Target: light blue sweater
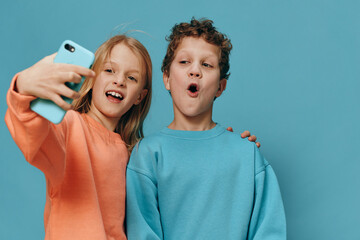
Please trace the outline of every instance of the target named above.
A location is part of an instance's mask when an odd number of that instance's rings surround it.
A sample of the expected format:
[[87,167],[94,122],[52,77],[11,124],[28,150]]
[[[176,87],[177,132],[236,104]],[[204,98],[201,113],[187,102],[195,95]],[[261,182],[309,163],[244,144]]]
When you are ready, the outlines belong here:
[[238,134],[232,133],[218,125],[212,129],[205,131],[182,131],[165,128],[158,133],[145,138],[134,148],[127,169],[127,206],[126,213],[127,235],[129,240],[161,239],[170,240],[199,240],[258,239],[275,240],[286,239],[286,225],[283,204],[277,180],[272,168],[267,161],[263,158],[255,144],[241,138]]

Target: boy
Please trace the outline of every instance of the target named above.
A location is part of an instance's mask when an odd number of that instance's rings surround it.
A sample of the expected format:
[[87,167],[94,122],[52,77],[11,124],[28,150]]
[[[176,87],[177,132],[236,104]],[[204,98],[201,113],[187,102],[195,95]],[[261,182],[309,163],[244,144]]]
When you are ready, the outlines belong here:
[[210,20],[199,20],[192,19],[190,23],[181,23],[173,27],[167,52],[162,65],[163,78],[166,89],[170,91],[173,102],[174,120],[169,126],[158,133],[143,139],[133,151],[127,170],[127,235],[129,240],[158,239],[286,239],[286,229],[284,209],[276,177],[270,165],[261,155],[256,145],[245,140],[212,121],[212,111],[214,99],[220,96],[225,89],[228,76],[230,51],[232,46],[228,38],[217,31]]

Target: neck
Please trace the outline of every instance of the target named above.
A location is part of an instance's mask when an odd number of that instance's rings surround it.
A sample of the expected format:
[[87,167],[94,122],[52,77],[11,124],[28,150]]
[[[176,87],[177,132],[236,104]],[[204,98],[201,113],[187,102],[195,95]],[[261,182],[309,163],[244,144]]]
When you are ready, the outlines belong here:
[[174,109],[174,119],[168,127],[171,129],[175,130],[196,131],[202,131],[209,130],[216,126],[216,124],[212,119],[212,111],[201,114],[197,116],[187,116],[180,113]]
[[102,125],[107,129],[110,131],[114,132],[116,127],[119,120],[119,119],[112,118],[108,118],[103,115],[99,112],[91,111],[90,109],[90,111],[86,113],[86,114],[98,122]]

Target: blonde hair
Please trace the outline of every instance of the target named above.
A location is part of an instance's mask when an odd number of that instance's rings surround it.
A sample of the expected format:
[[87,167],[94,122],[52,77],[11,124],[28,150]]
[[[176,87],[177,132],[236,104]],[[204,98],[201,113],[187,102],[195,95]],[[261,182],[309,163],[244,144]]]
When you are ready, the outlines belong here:
[[[121,43],[128,47],[142,60],[142,65],[144,71],[142,75],[145,79],[145,84],[144,89],[149,90],[144,98],[138,105],[134,105],[121,117],[115,130],[116,133],[119,133],[123,140],[127,145],[129,152],[131,152],[136,143],[144,137],[143,130],[143,123],[150,107],[151,100],[152,70],[152,65],[150,56],[145,47],[136,39],[123,35],[116,35],[105,42],[99,47],[95,53],[95,60],[92,69],[98,75],[102,69],[104,63],[109,56],[114,46]],[[92,95],[92,87],[94,86],[95,78],[86,78],[79,92],[80,94],[80,98],[74,101],[73,104],[75,110],[81,113],[86,113],[90,110]]]

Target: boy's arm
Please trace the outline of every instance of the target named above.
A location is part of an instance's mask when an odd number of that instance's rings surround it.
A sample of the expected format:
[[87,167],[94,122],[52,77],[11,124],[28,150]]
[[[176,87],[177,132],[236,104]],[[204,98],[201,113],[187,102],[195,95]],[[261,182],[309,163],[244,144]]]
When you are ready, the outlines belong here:
[[[163,239],[163,233],[160,216],[158,201],[158,192],[156,179],[148,172],[142,168],[139,168],[139,164],[135,164],[138,162],[151,162],[151,159],[143,159],[140,154],[133,153],[138,150],[134,148],[132,155],[130,159],[130,163],[127,168],[126,177],[126,222],[127,236],[129,240],[139,240],[150,239],[154,240],[159,239]],[[150,152],[146,154],[150,157]]]
[[271,166],[264,160],[259,151],[255,148],[255,157],[257,163],[261,162],[263,163],[256,174],[255,179],[255,199],[249,228],[248,239],[259,240],[279,240],[286,239],[286,222],[284,208],[279,186],[277,180],[276,176]]

